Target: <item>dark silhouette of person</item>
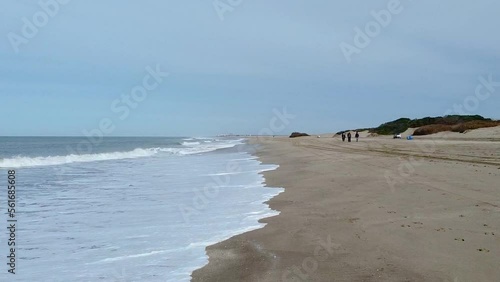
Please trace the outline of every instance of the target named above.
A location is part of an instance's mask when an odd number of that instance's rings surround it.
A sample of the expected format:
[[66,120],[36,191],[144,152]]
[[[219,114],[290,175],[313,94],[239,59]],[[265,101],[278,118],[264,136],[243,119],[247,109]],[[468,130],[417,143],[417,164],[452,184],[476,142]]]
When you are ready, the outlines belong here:
[[360,132],[356,131],[355,138],[356,138],[356,142],[358,142],[359,137],[359,133]]
[[345,142],[346,136],[344,131],[342,134],[342,141]]
[[351,141],[352,136],[350,132],[347,134],[348,142],[352,142]]

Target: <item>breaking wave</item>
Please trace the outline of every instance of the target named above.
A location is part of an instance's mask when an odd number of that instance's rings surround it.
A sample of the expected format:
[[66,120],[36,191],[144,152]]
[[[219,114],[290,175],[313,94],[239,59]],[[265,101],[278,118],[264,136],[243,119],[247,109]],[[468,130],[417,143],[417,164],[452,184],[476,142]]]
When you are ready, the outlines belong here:
[[62,156],[34,157],[19,156],[11,158],[0,159],[0,168],[19,168],[26,167],[49,166],[60,165],[74,163],[102,161],[140,158],[145,157],[150,157],[160,153],[167,153],[175,155],[187,155],[204,153],[226,148],[230,148],[243,143],[239,140],[236,142],[218,144],[202,145],[198,142],[193,142],[190,144],[185,144],[186,148],[146,148],[148,149],[139,148],[126,152],[116,152],[93,154],[73,154]]

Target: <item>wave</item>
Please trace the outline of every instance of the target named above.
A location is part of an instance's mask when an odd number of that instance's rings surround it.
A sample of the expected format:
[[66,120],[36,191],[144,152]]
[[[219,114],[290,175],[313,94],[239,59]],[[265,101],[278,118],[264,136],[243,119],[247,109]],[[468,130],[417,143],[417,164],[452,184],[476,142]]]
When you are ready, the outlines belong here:
[[244,144],[240,142],[232,142],[230,143],[208,144],[190,145],[190,147],[180,148],[159,148],[160,153],[161,152],[166,152],[171,153],[177,155],[188,155],[204,153],[213,151],[221,149],[224,149],[231,148],[237,145]]
[[211,138],[200,137],[198,138],[191,138],[183,139],[184,142],[180,142],[176,143],[179,145],[186,146],[192,146],[199,145],[203,143],[208,143],[219,142],[222,140],[218,140]]
[[157,153],[153,150],[143,149],[136,149],[129,152],[119,152],[95,154],[86,154],[78,155],[74,154],[63,156],[34,157],[20,157],[22,156],[0,160],[0,168],[19,168],[23,167],[46,166],[59,165],[80,162],[89,162],[109,160],[128,159],[152,156]]
[[103,260],[92,263],[87,263],[87,265],[97,264],[102,263],[107,263],[125,260],[129,259],[140,258],[156,255],[174,252],[176,250],[164,250],[162,251],[152,251],[147,253],[143,253],[131,255],[127,255],[119,257],[110,258],[104,259]]
[[214,151],[220,149],[230,148],[242,143],[231,142],[231,143],[214,144],[206,145],[191,145],[194,147],[180,148],[147,148],[149,149],[138,148],[134,150],[126,152],[117,152],[93,154],[82,154],[80,155],[74,154],[63,156],[33,157],[18,156],[12,158],[0,159],[0,168],[15,168],[60,165],[74,163],[80,163],[102,161],[112,160],[131,159],[147,157],[151,157],[160,153],[167,153],[180,156],[204,153]]
[[183,146],[190,146],[199,145],[202,143],[198,142],[184,142],[180,144]]

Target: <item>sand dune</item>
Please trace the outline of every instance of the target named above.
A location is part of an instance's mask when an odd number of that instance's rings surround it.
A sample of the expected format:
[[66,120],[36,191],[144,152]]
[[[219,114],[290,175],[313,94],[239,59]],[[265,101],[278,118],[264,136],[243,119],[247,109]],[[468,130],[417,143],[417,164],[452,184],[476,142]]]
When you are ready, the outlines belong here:
[[468,131],[464,133],[448,132],[442,132],[435,134],[419,137],[420,138],[424,138],[447,139],[486,139],[500,141],[500,126],[489,128],[484,128],[473,130]]
[[[473,139],[493,141],[500,141],[500,126],[495,127],[477,129],[468,131],[464,133],[452,132],[442,132],[434,134],[422,136],[415,136],[415,138],[424,139],[434,139],[457,140],[469,140]],[[360,131],[360,138],[377,138],[390,139],[394,136],[390,135],[380,135],[372,134],[367,131]],[[411,136],[417,128],[410,128],[400,134],[404,137]],[[334,133],[323,133],[325,134],[320,134],[321,138],[340,137]],[[350,131],[354,134],[355,131]]]

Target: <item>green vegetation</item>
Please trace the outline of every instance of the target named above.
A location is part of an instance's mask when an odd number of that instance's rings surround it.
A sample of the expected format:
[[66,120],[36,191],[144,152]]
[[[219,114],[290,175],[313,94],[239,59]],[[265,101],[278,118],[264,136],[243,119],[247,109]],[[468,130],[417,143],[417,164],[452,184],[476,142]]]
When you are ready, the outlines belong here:
[[385,123],[376,128],[370,129],[369,132],[372,133],[376,133],[382,135],[386,135],[397,134],[406,131],[406,130],[411,127],[409,125],[412,120],[408,118],[401,118],[399,119]]
[[410,128],[416,128],[428,126],[432,126],[433,130],[431,131],[446,131],[447,127],[445,126],[451,126],[477,121],[492,121],[491,119],[487,119],[479,115],[448,115],[450,116],[438,117],[428,117],[417,119],[401,118],[397,120],[383,124],[376,128],[370,130],[371,133],[376,133],[382,135],[387,135],[400,133],[405,131]]
[[463,133],[469,130],[491,127],[500,126],[500,121],[486,120],[476,120],[474,121],[470,121],[453,125],[443,124],[439,124],[427,125],[419,128],[415,130],[414,135],[427,135],[436,133],[440,132],[449,131]]
[[[468,130],[480,128],[498,126],[500,125],[500,121],[495,121],[491,119],[485,118],[479,115],[450,115],[442,117],[428,117],[417,119],[402,118],[389,122],[383,124],[375,128],[356,129],[359,131],[363,131],[367,130],[371,133],[375,133],[381,135],[390,135],[402,133],[410,128],[420,128],[413,133],[416,135],[425,135],[445,131],[464,132]],[[336,134],[340,134],[345,131],[341,131]]]

